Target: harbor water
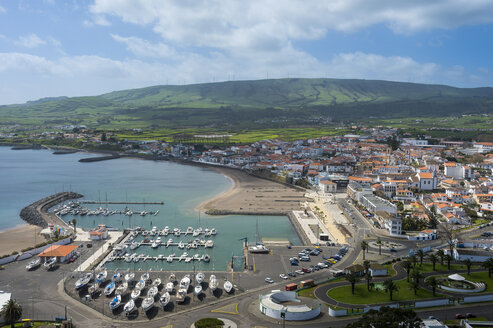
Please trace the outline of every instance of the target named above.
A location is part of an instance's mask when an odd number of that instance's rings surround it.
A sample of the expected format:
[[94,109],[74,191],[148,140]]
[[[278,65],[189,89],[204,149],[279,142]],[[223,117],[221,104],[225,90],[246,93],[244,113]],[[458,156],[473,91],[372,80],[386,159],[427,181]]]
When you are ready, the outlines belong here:
[[[218,216],[209,216],[196,211],[196,207],[202,202],[206,201],[231,188],[232,181],[218,172],[198,167],[162,161],[150,161],[130,158],[80,164],[79,159],[98,155],[83,153],[54,155],[49,150],[12,150],[8,147],[0,147],[0,229],[7,229],[23,223],[18,214],[23,207],[46,196],[57,192],[70,190],[83,194],[85,200],[107,202],[164,202],[164,205],[124,204],[83,204],[89,209],[106,208],[110,211],[122,211],[127,207],[135,213],[131,216],[117,214],[105,216],[101,215],[82,216],[66,214],[63,219],[69,221],[75,218],[78,226],[87,230],[101,224],[120,229],[128,227],[142,227],[149,231],[154,225],[160,230],[167,226],[184,230],[188,227],[216,228],[217,236],[200,238],[214,240],[214,247],[205,249],[201,247],[193,250],[181,250],[174,246],[167,248],[163,246],[153,249],[149,246],[142,246],[130,252],[152,256],[175,254],[179,256],[185,251],[192,255],[197,254],[208,254],[212,258],[209,263],[194,261],[189,263],[158,261],[151,260],[128,263],[123,261],[114,261],[107,264],[108,268],[118,267],[124,269],[189,270],[193,267],[202,270],[225,270],[233,255],[240,255],[242,251],[242,237],[252,242],[260,239],[267,240],[289,240],[294,246],[301,243],[286,216],[242,216],[238,215]],[[160,212],[156,215],[139,216],[138,212],[145,211]],[[193,236],[171,237],[177,241],[189,241]],[[165,242],[169,237],[161,237]]]

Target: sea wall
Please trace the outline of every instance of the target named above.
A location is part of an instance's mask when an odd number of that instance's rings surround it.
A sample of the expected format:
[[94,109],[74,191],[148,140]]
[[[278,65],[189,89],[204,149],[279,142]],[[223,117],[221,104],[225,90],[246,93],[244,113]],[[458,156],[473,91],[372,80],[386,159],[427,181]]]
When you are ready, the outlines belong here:
[[31,204],[21,210],[20,215],[21,218],[28,223],[39,226],[43,228],[47,227],[49,223],[63,223],[56,221],[60,221],[54,214],[48,213],[48,209],[66,200],[70,199],[74,199],[83,197],[83,195],[77,193],[71,192],[62,192],[49,196]]

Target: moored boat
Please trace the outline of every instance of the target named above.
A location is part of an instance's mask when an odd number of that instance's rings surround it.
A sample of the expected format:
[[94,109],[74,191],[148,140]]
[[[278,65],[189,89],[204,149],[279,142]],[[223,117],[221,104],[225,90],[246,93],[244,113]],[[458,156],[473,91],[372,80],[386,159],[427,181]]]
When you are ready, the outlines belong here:
[[158,288],[156,286],[152,286],[151,289],[150,287],[147,293],[147,297],[150,297],[154,298],[158,293]]
[[107,296],[111,295],[115,289],[116,287],[115,282],[111,282],[105,287],[104,292],[104,294]]
[[174,287],[174,286],[173,282],[168,282],[166,285],[165,290],[166,292],[171,293],[173,291]]
[[204,273],[200,272],[198,274],[197,272],[196,279],[196,280],[199,285],[202,284],[203,280],[204,282],[205,277]]
[[129,283],[125,282],[116,288],[116,292],[114,292],[118,295],[121,295],[126,292],[126,291],[128,288],[128,284]]
[[199,284],[198,286],[197,284],[194,288],[194,294],[196,295],[200,295],[202,293],[203,289],[201,285]]
[[126,274],[125,273],[125,278],[124,276],[125,282],[130,283],[134,280],[135,276],[135,273],[134,272],[130,272]]
[[100,284],[101,283],[106,279],[107,275],[107,270],[105,270],[100,272],[99,272],[96,277],[96,282]]
[[136,299],[140,296],[141,292],[141,289],[137,289],[137,288],[133,290],[131,294],[131,299],[135,300]]
[[154,297],[146,297],[142,302],[142,306],[143,310],[147,312],[149,310],[153,307],[154,303]]
[[209,281],[209,287],[211,291],[213,291],[217,289],[218,285],[218,281],[215,275],[211,275]]

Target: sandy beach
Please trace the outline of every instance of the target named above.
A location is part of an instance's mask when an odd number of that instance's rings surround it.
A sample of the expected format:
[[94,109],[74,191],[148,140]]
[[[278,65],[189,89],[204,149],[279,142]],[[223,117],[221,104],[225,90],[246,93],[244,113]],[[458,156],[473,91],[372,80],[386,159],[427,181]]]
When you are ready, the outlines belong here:
[[39,232],[43,229],[39,227],[34,225],[29,225],[25,225],[19,226],[6,230],[0,231],[0,256],[10,254],[15,251],[21,252],[19,251],[25,248],[30,247],[45,241],[45,238],[39,235]]
[[239,170],[222,167],[209,167],[219,172],[232,179],[234,186],[226,192],[214,198],[199,205],[199,210],[213,210],[238,214],[253,214],[276,215],[284,214],[290,211],[300,209],[300,202],[306,201],[303,191],[286,186],[282,184],[249,175],[245,172]]

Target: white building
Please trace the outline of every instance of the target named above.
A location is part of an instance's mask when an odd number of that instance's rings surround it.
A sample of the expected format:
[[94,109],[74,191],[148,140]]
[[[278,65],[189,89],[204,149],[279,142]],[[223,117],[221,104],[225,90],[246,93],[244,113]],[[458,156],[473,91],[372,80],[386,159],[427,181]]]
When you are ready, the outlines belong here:
[[[320,305],[313,302],[312,306],[308,306],[307,304],[303,304],[301,300],[297,298],[297,293],[293,291],[283,291],[277,290],[265,295],[259,295],[260,311],[269,317],[276,319],[281,320],[283,316],[286,321],[301,321],[310,320],[316,317],[320,314]],[[305,301],[309,302],[312,301],[308,299]],[[300,305],[295,305],[297,303]]]
[[428,140],[420,140],[416,139],[404,138],[402,142],[402,145],[410,145],[420,147],[424,146],[428,146]]
[[319,187],[320,191],[327,194],[330,193],[335,193],[337,190],[337,184],[329,180],[323,180],[319,181]]

